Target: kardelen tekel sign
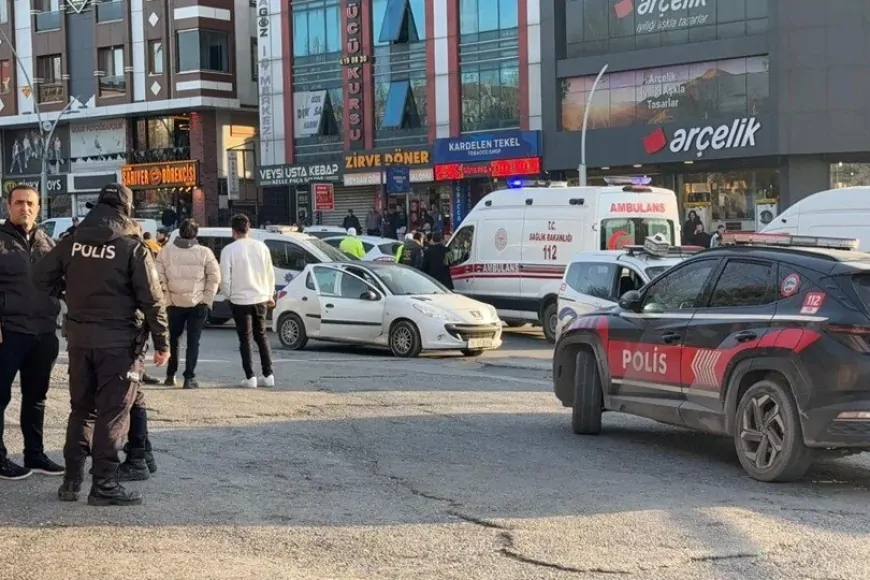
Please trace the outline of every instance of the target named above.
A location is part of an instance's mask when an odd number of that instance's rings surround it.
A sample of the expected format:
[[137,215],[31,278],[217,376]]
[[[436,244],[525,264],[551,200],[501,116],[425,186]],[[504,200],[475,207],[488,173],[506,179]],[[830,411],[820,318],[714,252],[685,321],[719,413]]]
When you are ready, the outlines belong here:
[[540,131],[501,131],[489,133],[476,133],[453,138],[436,139],[434,150],[434,163],[438,164],[457,163],[478,163],[482,161],[536,157],[540,156]]

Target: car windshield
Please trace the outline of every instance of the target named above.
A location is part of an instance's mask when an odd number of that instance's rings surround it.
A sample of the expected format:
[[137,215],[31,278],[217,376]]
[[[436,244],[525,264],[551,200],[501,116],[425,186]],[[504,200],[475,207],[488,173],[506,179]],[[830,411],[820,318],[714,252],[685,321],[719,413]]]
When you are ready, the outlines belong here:
[[372,271],[393,295],[412,295],[443,294],[450,293],[446,288],[433,279],[411,268],[398,265],[391,265],[384,267],[372,267]]
[[322,240],[314,238],[306,241],[326,255],[331,261],[339,262],[360,261],[356,258],[348,255],[333,247]]

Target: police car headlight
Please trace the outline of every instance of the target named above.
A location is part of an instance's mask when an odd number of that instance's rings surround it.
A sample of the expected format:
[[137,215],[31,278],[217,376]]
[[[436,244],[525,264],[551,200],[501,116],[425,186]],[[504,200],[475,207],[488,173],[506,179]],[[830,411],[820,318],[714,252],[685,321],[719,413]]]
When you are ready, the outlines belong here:
[[446,311],[422,304],[413,304],[414,308],[423,315],[434,319],[455,322],[460,320],[455,316]]
[[499,321],[499,317],[496,308],[490,305],[488,307],[491,317],[494,321]]

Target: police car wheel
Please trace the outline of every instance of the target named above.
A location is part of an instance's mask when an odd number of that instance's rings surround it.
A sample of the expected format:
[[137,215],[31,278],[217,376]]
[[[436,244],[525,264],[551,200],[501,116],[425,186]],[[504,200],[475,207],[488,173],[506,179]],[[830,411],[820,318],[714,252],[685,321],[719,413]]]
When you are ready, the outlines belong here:
[[746,391],[737,406],[734,433],[735,443],[741,465],[748,474],[755,479],[766,482],[784,482],[799,479],[805,474],[813,459],[813,451],[805,446],[797,406],[787,385],[775,380],[765,379],[752,384]]
[[558,323],[557,309],[557,305],[554,301],[546,307],[543,313],[542,319],[543,331],[546,338],[549,342],[554,343],[556,336],[556,331]]
[[599,434],[601,430],[602,404],[602,389],[597,362],[594,355],[587,351],[582,351],[577,354],[574,381],[574,393],[571,424],[573,433],[580,435],[590,435]]
[[286,313],[281,316],[277,325],[277,332],[279,340],[284,348],[291,350],[301,350],[306,346],[308,339],[303,322],[299,316],[293,313]]
[[412,322],[405,320],[400,320],[393,324],[389,336],[389,344],[392,354],[397,357],[404,358],[413,358],[418,356],[422,349],[422,343],[419,331],[416,326]]

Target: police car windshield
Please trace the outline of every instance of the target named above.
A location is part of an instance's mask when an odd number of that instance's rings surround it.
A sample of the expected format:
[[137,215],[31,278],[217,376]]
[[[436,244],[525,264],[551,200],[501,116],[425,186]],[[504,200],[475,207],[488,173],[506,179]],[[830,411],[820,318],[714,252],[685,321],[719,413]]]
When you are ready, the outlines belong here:
[[433,279],[411,268],[392,264],[382,266],[371,264],[370,269],[389,290],[393,295],[420,295],[443,294],[450,293],[447,289]]
[[338,262],[359,261],[357,257],[350,256],[332,246],[320,239],[314,238],[306,241],[309,243],[327,256],[332,262]]
[[613,218],[603,219],[601,223],[601,250],[616,250],[628,245],[643,245],[647,237],[662,233],[672,246],[674,243],[674,221],[661,218],[647,218],[635,217],[633,218]]

